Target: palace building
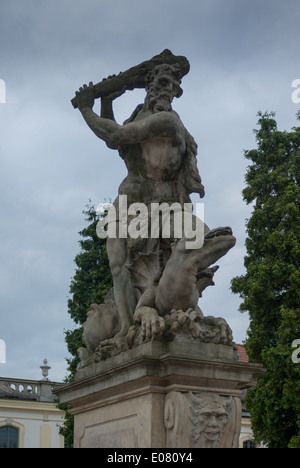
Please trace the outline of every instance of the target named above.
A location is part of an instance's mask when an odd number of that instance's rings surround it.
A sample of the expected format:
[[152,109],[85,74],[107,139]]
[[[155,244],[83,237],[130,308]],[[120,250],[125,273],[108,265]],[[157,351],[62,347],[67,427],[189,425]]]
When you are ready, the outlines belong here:
[[64,448],[64,442],[63,438],[59,433],[59,428],[64,422],[64,412],[57,408],[57,398],[53,392],[53,388],[60,384],[48,380],[48,372],[50,368],[47,363],[46,359],[41,367],[43,375],[42,380],[26,380],[0,377],[0,448]]

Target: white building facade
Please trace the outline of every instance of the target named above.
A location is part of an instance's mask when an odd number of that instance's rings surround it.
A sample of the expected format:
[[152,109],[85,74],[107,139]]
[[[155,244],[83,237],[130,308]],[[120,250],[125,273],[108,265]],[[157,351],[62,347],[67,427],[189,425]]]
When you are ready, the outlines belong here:
[[64,424],[64,412],[57,408],[57,398],[53,393],[53,388],[59,384],[47,380],[45,368],[49,369],[46,361],[44,361],[43,372],[44,377],[41,381],[0,378],[0,448],[64,448],[64,442],[63,438],[59,433],[59,428]]

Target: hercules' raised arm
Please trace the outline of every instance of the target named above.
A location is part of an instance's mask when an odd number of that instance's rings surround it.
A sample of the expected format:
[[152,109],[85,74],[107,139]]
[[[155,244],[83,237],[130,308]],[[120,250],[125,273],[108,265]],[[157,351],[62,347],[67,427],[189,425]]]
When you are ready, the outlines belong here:
[[[113,117],[112,107],[111,102],[107,97],[105,103],[105,108],[101,113],[102,116],[100,118],[93,110],[95,98],[93,82],[88,85],[90,86],[84,85],[76,92],[76,96],[78,107],[81,113],[87,124],[95,134],[107,144],[111,148],[116,149],[117,146],[113,144],[112,136],[116,130],[118,130],[119,126],[112,117]],[[105,119],[104,115],[108,115]]]
[[[100,138],[105,141],[109,148],[116,149],[117,147],[111,139],[112,134],[117,130],[118,126],[113,125],[114,122],[117,125],[114,117],[112,105],[112,101],[123,94],[125,92],[125,88],[122,89],[107,96],[101,98],[101,118],[93,111],[93,109],[95,98],[95,89],[93,84],[91,81],[88,87],[85,83],[76,93],[76,98],[78,107],[86,122],[93,132]],[[111,121],[111,124],[107,121]]]
[[124,94],[126,90],[126,89],[125,85],[123,88],[118,91],[117,91],[106,96],[101,97],[101,110],[100,117],[105,118],[116,121],[114,116],[112,102],[117,98]]
[[[84,84],[76,94],[77,98],[78,107],[88,125],[91,129],[98,137],[106,142],[107,146],[113,149],[117,149],[121,145],[128,145],[140,143],[153,139],[162,138],[173,140],[179,132],[182,125],[178,116],[175,112],[162,111],[158,113],[151,114],[143,120],[134,121],[122,126],[118,124],[110,118],[99,117],[92,109],[94,102],[94,88],[92,83],[88,86]],[[104,98],[108,101],[110,97]]]

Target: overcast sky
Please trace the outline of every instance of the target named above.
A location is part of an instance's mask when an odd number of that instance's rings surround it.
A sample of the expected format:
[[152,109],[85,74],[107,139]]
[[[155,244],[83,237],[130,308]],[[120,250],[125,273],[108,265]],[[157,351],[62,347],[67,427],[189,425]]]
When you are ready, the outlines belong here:
[[[192,67],[182,83],[183,96],[172,105],[198,144],[198,164],[205,190],[205,221],[212,228],[224,225],[232,226],[238,244],[219,262],[220,268],[215,277],[215,286],[206,290],[200,304],[204,314],[224,317],[232,328],[235,341],[241,343],[245,338],[249,318],[238,311],[240,298],[230,292],[230,279],[244,273],[243,260],[245,253],[245,220],[252,212],[241,199],[247,162],[242,151],[256,147],[253,131],[256,126],[258,111],[276,111],[279,130],[289,130],[297,124],[296,114],[300,106],[292,102],[292,81],[300,78],[299,57],[300,5],[298,0],[122,0],[0,0],[0,78],[6,83],[6,103],[0,103],[1,216],[0,239],[0,338],[6,341],[6,364],[0,364],[0,376],[34,379],[42,377],[39,367],[45,357],[52,368],[49,375],[52,380],[61,381],[66,375],[66,348],[63,331],[75,327],[67,312],[70,282],[74,272],[74,259],[79,250],[79,232],[85,225],[83,210],[90,198],[94,204],[115,198],[119,184],[126,175],[125,167],[117,152],[110,150],[87,127],[78,110],[74,110],[70,102],[76,90],[84,83],[97,82],[111,74],[123,71],[169,48],[176,55],[185,55]],[[145,93],[142,89],[124,94],[115,104],[115,118],[120,124],[127,118],[138,103],[143,102]]]

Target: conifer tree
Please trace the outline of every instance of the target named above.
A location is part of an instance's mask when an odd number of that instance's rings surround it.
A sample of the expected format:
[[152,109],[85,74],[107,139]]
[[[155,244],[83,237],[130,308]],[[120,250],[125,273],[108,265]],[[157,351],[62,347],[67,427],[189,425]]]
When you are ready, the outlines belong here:
[[71,296],[68,301],[68,312],[75,323],[80,327],[72,331],[66,331],[66,340],[69,351],[73,357],[68,361],[71,380],[74,375],[78,363],[77,350],[82,345],[81,341],[82,335],[82,325],[86,320],[88,311],[92,303],[96,303],[101,304],[112,286],[112,278],[110,270],[106,246],[106,240],[99,238],[96,231],[96,227],[101,215],[97,214],[93,205],[90,203],[83,212],[86,216],[85,220],[90,224],[80,232],[81,239],[79,241],[81,250],[75,258],[76,270],[70,285],[70,290]]
[[246,256],[244,262],[246,273],[232,280],[231,288],[234,293],[238,293],[243,300],[239,310],[243,312],[248,311],[250,320],[247,339],[245,345],[250,361],[263,364],[267,371],[254,389],[247,392],[246,404],[251,416],[252,427],[257,440],[275,449],[300,446],[300,370],[298,365],[292,361],[292,344],[295,339],[300,339],[300,210],[299,206],[300,198],[299,176],[300,160],[300,127],[295,127],[289,132],[278,131],[274,113],[259,113],[259,129],[255,131],[258,148],[245,152],[245,157],[252,162],[246,173],[246,187],[243,191],[243,197],[247,204],[252,204],[253,210],[250,218],[247,222]]
[[[69,374],[66,379],[66,382],[72,382],[75,376],[77,365],[79,361],[77,354],[78,348],[82,346],[82,326],[86,319],[91,304],[96,303],[101,304],[112,286],[112,278],[110,270],[106,246],[106,240],[99,238],[96,231],[96,227],[101,215],[97,214],[95,208],[90,202],[83,213],[88,224],[79,234],[81,238],[79,242],[81,250],[75,258],[76,269],[74,276],[71,282],[69,291],[71,295],[68,301],[68,312],[76,325],[79,325],[73,330],[67,330],[65,333],[65,338],[68,350],[71,355],[67,360]],[[67,410],[66,405],[59,405],[60,408],[66,411],[66,422],[60,433],[65,437],[66,447],[72,447],[73,439],[73,418]]]

